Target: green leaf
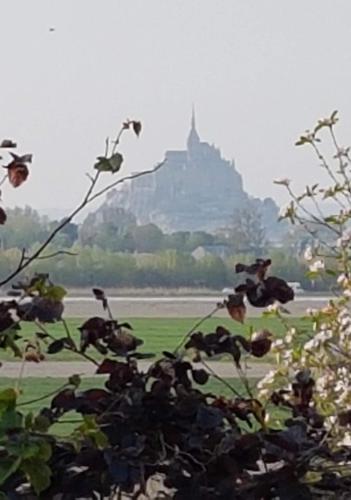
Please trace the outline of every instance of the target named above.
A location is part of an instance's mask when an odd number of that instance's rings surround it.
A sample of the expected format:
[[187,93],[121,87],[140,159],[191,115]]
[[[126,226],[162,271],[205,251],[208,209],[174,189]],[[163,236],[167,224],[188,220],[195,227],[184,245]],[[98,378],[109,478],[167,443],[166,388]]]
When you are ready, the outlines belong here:
[[312,280],[314,280],[320,277],[320,273],[315,271],[310,271],[306,272],[306,277]]
[[[11,349],[15,357],[22,358],[22,353],[19,347],[17,346],[15,338],[17,334],[16,330],[12,329],[8,331],[6,335],[5,346]],[[0,410],[1,408],[1,402],[0,404]],[[0,398],[1,400],[1,395]]]
[[330,216],[325,217],[325,222],[331,224],[339,224],[340,222],[340,218],[337,216],[332,215]]
[[37,456],[40,450],[40,444],[35,440],[30,440],[27,435],[22,433],[16,441],[9,441],[6,447],[8,452],[12,455],[17,456],[24,460],[33,458]]
[[300,136],[300,137],[295,143],[296,146],[300,146],[305,144],[307,143],[311,143],[311,140],[305,136]]
[[100,429],[97,424],[93,415],[85,415],[83,424],[82,424],[76,429],[83,437],[88,437],[94,442],[96,447],[101,449],[108,447],[108,440],[106,436]]
[[77,374],[73,374],[73,375],[69,377],[68,382],[70,384],[77,388],[80,386],[81,382],[81,377]]
[[10,430],[21,429],[23,425],[23,416],[21,413],[17,412],[15,408],[10,408],[2,412],[0,420],[0,437]]
[[9,388],[4,390],[0,391],[0,411],[9,410],[7,409],[12,409],[15,407],[17,398],[17,394],[16,390],[12,388]]
[[0,485],[2,485],[6,480],[8,478],[18,469],[21,463],[21,458],[19,457],[15,459],[3,458],[2,457],[0,464]]
[[123,160],[123,156],[119,153],[118,152],[113,154],[110,158],[102,157],[98,157],[98,161],[97,162],[93,167],[101,172],[108,172],[115,173],[119,171],[121,167]]
[[21,429],[23,425],[23,415],[14,408],[11,408],[3,412],[2,412],[0,420],[0,436],[2,436],[10,430]]
[[36,459],[42,460],[46,462],[51,458],[52,452],[52,448],[48,441],[47,441],[43,439],[40,443],[39,451],[36,456]]
[[25,473],[37,495],[38,495],[50,486],[51,470],[45,462],[40,460],[26,460],[21,463],[21,468]]
[[34,431],[43,432],[43,433],[47,432],[51,424],[50,420],[46,417],[44,415],[40,415],[40,414],[36,416],[33,423],[33,429]]
[[33,412],[29,412],[25,417],[24,425],[26,429],[31,429],[33,425],[33,419],[34,421]]
[[46,297],[53,300],[59,302],[63,300],[67,293],[66,289],[64,287],[58,286],[52,285],[54,286],[47,287],[44,294],[42,295]]

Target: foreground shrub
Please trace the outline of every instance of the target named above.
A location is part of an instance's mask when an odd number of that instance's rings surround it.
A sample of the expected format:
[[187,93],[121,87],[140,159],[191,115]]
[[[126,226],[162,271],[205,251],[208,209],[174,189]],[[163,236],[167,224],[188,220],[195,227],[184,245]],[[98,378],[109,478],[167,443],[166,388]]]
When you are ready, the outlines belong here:
[[[245,323],[247,303],[279,318],[285,325],[289,304],[294,298],[294,292],[284,279],[270,274],[271,259],[260,258],[252,263],[237,263],[235,267],[239,280],[234,292],[193,326],[173,352],[166,352],[147,367],[139,362],[154,356],[137,351],[142,341],[133,333],[133,326],[114,317],[103,289],[94,288],[93,292],[105,314],[89,318],[80,327],[80,340],[77,344],[63,316],[65,289],[53,283],[48,274],[38,273],[12,284],[12,299],[0,302],[0,346],[22,359],[17,386],[0,391],[0,486],[3,498],[30,499],[120,498],[127,493],[132,498],[142,498],[148,491],[150,480],[158,479],[150,498],[164,498],[204,500],[287,499],[348,498],[351,484],[350,453],[347,431],[351,421],[348,384],[350,319],[348,309],[351,285],[348,273],[348,211],[344,206],[351,196],[346,178],[344,183],[319,194],[331,193],[340,207],[338,214],[318,219],[337,239],[335,245],[328,239],[305,251],[311,262],[311,278],[315,278],[324,267],[330,276],[334,272],[340,295],[323,310],[310,312],[311,327],[303,331],[288,327],[285,340],[274,342],[274,333],[266,330],[240,335],[235,333],[236,322]],[[25,362],[40,362],[48,355],[52,356],[63,350],[71,351],[96,366],[96,376],[105,378],[105,386],[80,391],[81,380],[79,374],[71,374],[55,393],[41,396],[37,401],[50,400],[37,414],[25,413],[26,405],[34,401],[18,402],[19,386]],[[278,365],[259,385],[260,395],[251,387],[246,371],[247,359],[265,357],[273,349],[277,353]],[[317,187],[308,188],[305,196],[295,197],[287,180],[282,180],[294,198],[284,215],[310,228],[305,220],[306,210],[315,226],[318,217],[302,204],[306,196],[315,200]],[[113,146],[112,153],[98,159],[95,176],[84,200],[94,200],[93,190],[101,172],[117,172],[123,159]],[[235,374],[242,383],[239,391],[213,371],[212,359],[219,356],[228,357]],[[1,283],[6,284],[42,256],[56,232],[30,257],[23,251],[16,269]],[[225,308],[233,320],[233,332],[218,324],[214,332],[204,332],[205,320]],[[336,118],[335,114],[298,142],[316,146],[317,132],[326,127],[333,133]],[[75,430],[66,438],[55,435],[53,425],[71,418],[74,411]],[[215,396],[205,387],[211,377],[231,391],[232,397]],[[21,324],[28,320],[38,329],[34,337],[24,339],[24,348],[20,348]],[[8,178],[16,187],[27,178],[28,172],[21,166],[17,175]],[[58,338],[51,334],[51,323],[61,323],[63,334]],[[122,126],[140,133],[140,122],[128,122]],[[340,176],[348,177],[339,153]],[[95,361],[94,351],[103,356],[103,361]],[[326,171],[335,178],[329,165]]]

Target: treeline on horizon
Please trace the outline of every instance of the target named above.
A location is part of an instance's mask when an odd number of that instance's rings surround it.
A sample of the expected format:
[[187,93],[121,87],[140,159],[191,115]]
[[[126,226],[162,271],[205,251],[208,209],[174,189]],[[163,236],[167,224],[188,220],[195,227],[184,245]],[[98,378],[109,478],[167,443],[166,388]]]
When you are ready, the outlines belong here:
[[[100,236],[90,241],[84,241],[80,234],[80,228],[75,224],[69,224],[46,253],[50,254],[60,251],[67,251],[71,254],[61,254],[51,259],[36,261],[31,271],[48,272],[54,281],[70,287],[87,287],[98,284],[107,287],[163,287],[167,288],[188,287],[219,289],[235,285],[237,277],[234,272],[234,267],[237,262],[249,262],[254,257],[269,255],[273,259],[272,273],[282,276],[285,280],[300,282],[305,290],[324,290],[328,288],[328,283],[320,280],[313,283],[306,275],[307,268],[302,258],[298,256],[296,248],[302,243],[298,240],[286,240],[284,248],[272,248],[266,239],[258,220],[251,221],[252,233],[234,224],[231,231],[214,235],[202,231],[165,234],[154,224],[143,226],[130,226],[128,231],[120,232],[112,231],[108,224],[100,224]],[[6,276],[15,268],[24,247],[34,250],[58,222],[48,220],[29,207],[23,209],[17,208],[9,211],[8,223],[0,229],[0,242],[2,249],[0,253],[0,276]],[[209,250],[195,257],[192,253],[199,246]],[[211,249],[221,248],[223,255],[211,254]]]
[[[175,288],[182,287],[189,287],[218,289],[235,286],[237,279],[234,270],[234,266],[238,261],[249,263],[253,257],[249,255],[233,255],[226,259],[211,255],[207,255],[197,260],[189,254],[173,250],[167,250],[148,255],[143,255],[113,252],[104,250],[97,247],[83,247],[76,245],[69,250],[76,255],[59,255],[50,259],[36,262],[32,267],[32,272],[49,272],[53,281],[69,287],[89,287],[96,285],[107,287],[134,287],[138,288],[153,287]],[[307,267],[297,259],[288,255],[282,250],[273,250],[268,253],[273,260],[272,273],[284,277],[287,281],[299,281],[305,290],[321,291],[328,288],[328,283],[320,281],[312,283],[306,275]],[[16,267],[22,252],[18,249],[9,249],[0,253],[0,275],[5,276]],[[49,252],[56,252],[57,248],[51,247]]]

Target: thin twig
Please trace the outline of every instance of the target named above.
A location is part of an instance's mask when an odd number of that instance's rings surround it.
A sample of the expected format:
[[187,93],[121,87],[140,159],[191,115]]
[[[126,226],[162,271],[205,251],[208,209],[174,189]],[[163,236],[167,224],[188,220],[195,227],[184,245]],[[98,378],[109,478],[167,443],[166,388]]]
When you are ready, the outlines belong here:
[[231,392],[241,399],[242,399],[243,396],[233,387],[223,378],[216,373],[210,365],[206,363],[202,358],[201,361],[201,362],[204,366],[211,374],[213,377],[219,381],[229,389],[230,389]]
[[[340,185],[337,178],[336,178],[324,156],[316,145],[315,142],[311,142],[311,146],[312,146],[318,158],[322,163],[322,167],[326,170],[328,174],[331,178],[335,185]],[[346,209],[346,207],[340,199],[336,196],[335,195],[335,199],[340,206],[344,209]],[[345,197],[348,203],[350,203],[349,197],[343,192],[341,194]]]
[[289,186],[287,186],[288,193],[295,202],[298,207],[307,215],[311,218],[311,222],[313,221],[319,225],[327,228],[335,233],[339,236],[340,232],[335,228],[329,224],[322,218],[317,217],[304,206]]
[[[130,127],[127,127],[123,124],[121,128],[117,134],[116,138],[113,142],[112,155],[114,155],[116,151],[118,145],[120,141],[122,135],[124,131],[128,129]],[[109,140],[107,137],[105,144],[105,148],[106,156],[109,149]]]
[[20,368],[18,377],[16,381],[15,388],[18,392],[19,390],[20,384],[23,377],[25,364],[26,363],[26,359],[24,355],[22,355],[22,359]]
[[244,372],[240,366],[235,365],[237,372],[241,381],[245,387],[246,390],[250,398],[253,399],[254,397],[252,393],[251,389],[249,385],[248,380]]
[[221,309],[220,305],[216,305],[216,306],[210,313],[203,317],[196,323],[193,326],[185,335],[182,339],[178,346],[177,346],[173,352],[175,354],[177,354],[179,350],[194,331],[203,323],[207,320],[211,318],[217,311]]
[[50,397],[60,392],[68,386],[70,385],[69,383],[65,383],[58,388],[44,395],[34,399],[23,402],[17,404],[17,406],[23,406],[28,405],[41,401]]
[[152,169],[140,172],[138,172],[122,178],[110,184],[96,193],[90,198],[89,203],[106,192],[120,184],[125,182],[129,180],[131,180],[147,175],[151,174],[156,172],[165,165],[166,161],[167,160],[163,160],[163,161],[159,163]]
[[[79,253],[69,251],[65,251],[62,250],[49,254],[42,256],[38,256],[37,259],[38,260],[50,259],[57,256],[62,255],[77,256],[78,254]],[[27,260],[30,257],[26,257]]]
[[[75,344],[72,338],[73,345],[71,347],[65,344],[63,348],[67,350],[77,354],[97,366],[99,366],[99,362],[89,355],[84,352],[80,351],[75,345]],[[35,323],[42,331],[44,333],[50,338],[53,340],[58,340],[52,335],[51,335],[41,322],[35,319]],[[62,321],[65,328],[66,330],[67,325],[65,321],[66,320],[60,320]]]
[[126,176],[110,184],[93,195],[92,194],[98,180],[101,172],[97,171],[89,188],[81,203],[56,227],[48,237],[32,255],[25,258],[23,251],[22,256],[15,270],[0,282],[0,286],[5,285],[31,264],[35,260],[36,260],[47,247],[55,237],[67,224],[71,222],[78,213],[89,204],[97,198],[101,196],[111,189],[127,181],[153,173],[160,169],[165,164],[164,160],[154,168],[149,170]]
[[4,175],[0,182],[0,186],[4,184],[4,183],[8,177],[8,173],[4,174]]
[[65,319],[63,318],[61,318],[61,321],[64,327],[67,337],[70,341],[75,350],[77,350],[76,345],[73,339],[67,323]]
[[[333,126],[330,126],[329,129],[334,146],[336,150],[337,157],[339,161],[340,173],[343,177],[350,196],[351,194],[351,185],[350,180],[347,174],[346,175],[345,166],[342,157],[340,153],[340,148],[334,132]],[[349,197],[348,198],[349,204],[351,204],[351,201]]]

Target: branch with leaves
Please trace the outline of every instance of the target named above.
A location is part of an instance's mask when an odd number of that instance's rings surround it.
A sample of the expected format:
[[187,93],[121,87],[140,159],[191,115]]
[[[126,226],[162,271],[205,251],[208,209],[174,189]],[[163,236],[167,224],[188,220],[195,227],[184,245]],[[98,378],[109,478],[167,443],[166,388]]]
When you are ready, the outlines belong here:
[[[285,319],[285,305],[295,298],[293,290],[283,279],[269,274],[271,259],[258,258],[250,265],[238,263],[234,271],[244,277],[233,293],[195,324],[186,334],[174,352],[165,352],[143,372],[137,360],[154,357],[152,353],[139,352],[142,341],[133,332],[132,325],[114,318],[106,293],[101,288],[93,288],[94,297],[101,302],[105,317],[92,316],[79,327],[80,341],[76,343],[63,315],[64,288],[52,283],[48,274],[37,274],[12,285],[18,300],[0,301],[0,348],[13,349],[14,355],[22,356],[21,377],[25,362],[41,362],[45,351],[51,356],[65,348],[95,364],[97,377],[105,376],[104,386],[81,391],[81,378],[74,374],[56,390],[32,400],[18,401],[19,388],[0,390],[0,486],[4,495],[19,498],[108,497],[130,495],[135,498],[145,495],[150,481],[161,474],[165,481],[154,496],[163,493],[174,499],[190,498],[194,500],[264,498],[285,498],[286,490],[293,498],[314,498],[350,492],[350,450],[346,445],[335,446],[335,433],[325,413],[333,407],[329,400],[327,409],[323,408],[323,394],[319,389],[320,380],[313,377],[311,360],[305,357],[306,366],[301,366],[301,350],[291,348],[291,341],[299,332],[291,330]],[[336,397],[343,397],[342,410],[332,415],[343,428],[351,425],[349,391],[338,383],[346,384],[350,369],[349,362],[351,319],[346,307],[351,293],[351,281],[347,273],[338,282],[343,291],[340,302],[329,304],[327,310],[313,314],[314,332],[308,332],[311,345],[303,345],[304,353],[313,356],[313,371],[323,368],[328,376],[334,369],[337,376],[331,379],[333,389],[327,386],[328,377],[320,378]],[[246,323],[246,303],[278,318],[289,331],[280,345],[271,331],[263,330],[241,335],[220,325],[209,333],[205,333],[206,320],[225,307],[234,322]],[[141,130],[138,122],[126,122],[111,146],[107,140],[105,155],[97,159],[95,175],[89,177],[91,184],[82,202],[69,217],[69,221],[87,204],[130,176],[116,181],[101,189],[95,188],[102,173],[119,171],[121,160],[117,148],[122,132],[132,126],[137,135]],[[279,381],[273,371],[258,387],[265,392],[260,399],[249,383],[242,365],[243,357],[263,358],[273,349],[285,360],[278,371]],[[228,356],[241,381],[245,395],[215,373],[210,362],[216,356]],[[52,425],[60,422],[71,410],[79,414],[74,431],[65,438],[58,438],[52,430]],[[39,330],[34,341],[27,341],[24,354],[17,345],[21,321],[32,321]],[[205,386],[212,376],[230,391],[230,397],[210,393]],[[18,273],[42,255],[48,241],[30,257],[23,250]],[[21,408],[43,401],[48,403],[36,414],[23,415]],[[284,410],[278,426],[268,418],[272,404]],[[61,322],[64,334],[58,339],[50,333],[50,323]],[[313,214],[308,208],[302,215],[315,224],[324,211]],[[290,345],[289,363],[285,362],[287,353],[278,349],[282,345]],[[64,225],[64,220],[49,238],[54,237]],[[348,247],[343,238],[341,246],[346,253]],[[339,200],[343,205],[347,198],[346,192]],[[291,384],[278,387],[282,380]],[[328,355],[328,366],[322,363]],[[296,371],[290,380],[291,368]],[[332,219],[325,224],[334,226]]]
[[[106,140],[105,153],[103,156],[99,156],[94,166],[95,174],[88,176],[90,180],[90,185],[82,200],[78,205],[51,233],[35,252],[28,256],[24,248],[17,266],[9,275],[4,278],[0,279],[0,287],[10,282],[32,263],[39,258],[48,258],[52,255],[41,255],[54,239],[56,235],[80,213],[85,207],[111,190],[124,182],[155,173],[164,165],[165,161],[160,162],[152,169],[128,175],[125,176],[112,182],[102,188],[98,189],[98,183],[102,175],[106,173],[116,174],[120,172],[124,158],[117,150],[122,134],[131,128],[138,137],[142,129],[141,121],[129,120],[123,123],[114,141]],[[13,187],[19,187],[27,178],[29,174],[28,163],[32,163],[32,155],[28,154],[19,156],[11,152],[12,160],[9,164],[5,166],[7,173],[4,177],[3,182],[7,179]],[[0,148],[7,149],[17,147],[16,143],[10,140],[6,140],[1,143]],[[4,224],[7,218],[4,209],[0,207],[0,224]]]

